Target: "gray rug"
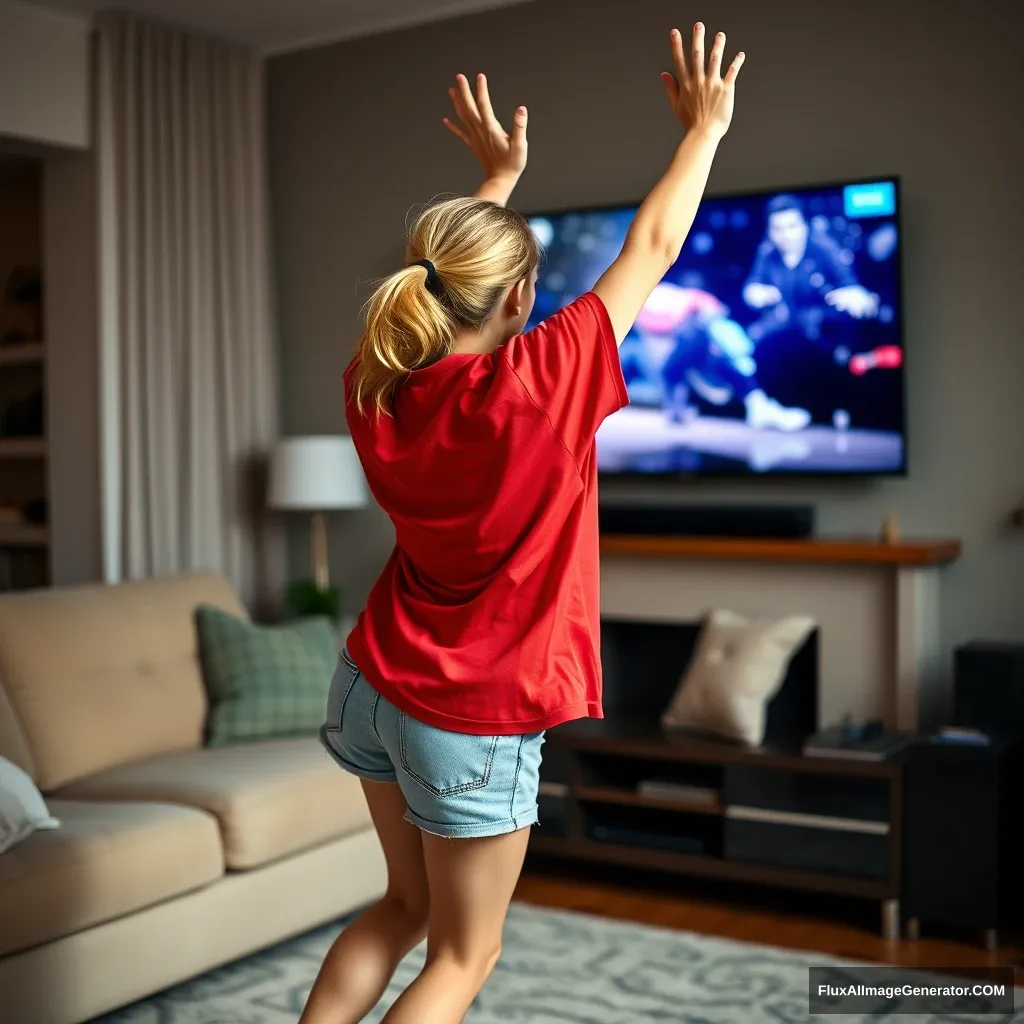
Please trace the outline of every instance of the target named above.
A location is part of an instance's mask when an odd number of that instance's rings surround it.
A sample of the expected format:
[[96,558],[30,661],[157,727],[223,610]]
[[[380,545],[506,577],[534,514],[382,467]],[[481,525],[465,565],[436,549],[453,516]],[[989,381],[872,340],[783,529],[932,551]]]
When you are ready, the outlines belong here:
[[[466,1018],[466,1024],[791,1024],[808,1021],[808,965],[834,965],[842,976],[842,961],[699,935],[514,905],[506,928],[503,957],[488,984]],[[331,925],[182,985],[146,1001],[102,1018],[102,1024],[295,1024],[316,972],[339,927]],[[1024,1012],[998,1015],[971,1012],[908,1016],[888,1007],[875,1014],[814,1019],[852,1022],[881,1021],[914,1024],[1024,1024]],[[422,950],[417,950],[402,964],[384,1002],[365,1020],[378,1024],[390,1002],[414,978],[422,963]]]

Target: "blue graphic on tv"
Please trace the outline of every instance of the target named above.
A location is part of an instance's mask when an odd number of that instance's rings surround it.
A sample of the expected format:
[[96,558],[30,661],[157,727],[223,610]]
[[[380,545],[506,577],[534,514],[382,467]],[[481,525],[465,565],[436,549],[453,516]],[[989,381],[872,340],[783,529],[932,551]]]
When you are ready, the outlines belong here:
[[896,204],[894,182],[882,182],[863,185],[849,185],[844,190],[844,203],[846,216],[852,218],[887,216],[894,216]]
[[[608,419],[597,435],[597,459],[602,473],[647,474],[735,474],[739,473],[892,474],[905,472],[900,242],[896,182],[884,180],[703,200],[680,256],[645,304],[619,351],[631,405]],[[579,210],[531,217],[531,224],[547,254],[538,279],[536,304],[528,327],[542,321],[591,288],[620,251],[636,207]]]

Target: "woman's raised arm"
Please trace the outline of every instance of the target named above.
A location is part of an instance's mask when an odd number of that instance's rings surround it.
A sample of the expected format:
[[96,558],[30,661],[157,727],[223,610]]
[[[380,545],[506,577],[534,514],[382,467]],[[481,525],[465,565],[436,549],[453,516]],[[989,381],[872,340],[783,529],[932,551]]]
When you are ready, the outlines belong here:
[[621,343],[656,285],[678,258],[698,208],[719,143],[730,126],[734,104],[734,86],[745,55],[739,52],[724,77],[720,74],[726,42],[724,32],[717,35],[705,69],[704,26],[698,22],[693,31],[690,67],[684,54],[681,34],[676,29],[671,32],[671,47],[675,72],[662,74],[671,107],[686,133],[667,170],[641,205],[629,229],[621,253],[593,289],[606,305],[617,340]]

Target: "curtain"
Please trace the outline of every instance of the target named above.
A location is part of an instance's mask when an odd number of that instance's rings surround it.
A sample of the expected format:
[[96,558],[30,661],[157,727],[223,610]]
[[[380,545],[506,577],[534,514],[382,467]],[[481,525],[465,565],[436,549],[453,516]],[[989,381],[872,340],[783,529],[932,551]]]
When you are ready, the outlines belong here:
[[204,569],[224,571],[250,606],[281,587],[285,569],[284,540],[265,517],[260,472],[278,429],[264,134],[263,71],[261,59],[243,49],[114,13],[97,21],[96,133],[99,175],[100,275],[101,448],[105,577],[112,581]]

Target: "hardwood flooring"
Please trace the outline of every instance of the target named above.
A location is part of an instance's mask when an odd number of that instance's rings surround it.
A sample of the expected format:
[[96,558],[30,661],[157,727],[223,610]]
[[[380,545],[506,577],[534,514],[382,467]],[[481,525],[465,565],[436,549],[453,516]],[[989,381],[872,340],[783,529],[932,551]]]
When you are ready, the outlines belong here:
[[768,892],[750,887],[712,886],[706,883],[646,880],[635,886],[620,876],[582,873],[574,866],[556,864],[538,868],[529,864],[515,895],[520,902],[797,950],[811,950],[850,959],[943,970],[1013,965],[1017,970],[1017,984],[1024,986],[1024,944],[1010,944],[988,953],[982,945],[982,936],[959,933],[940,935],[923,925],[921,940],[887,942],[881,937],[879,907],[863,902],[826,899],[815,895]]

